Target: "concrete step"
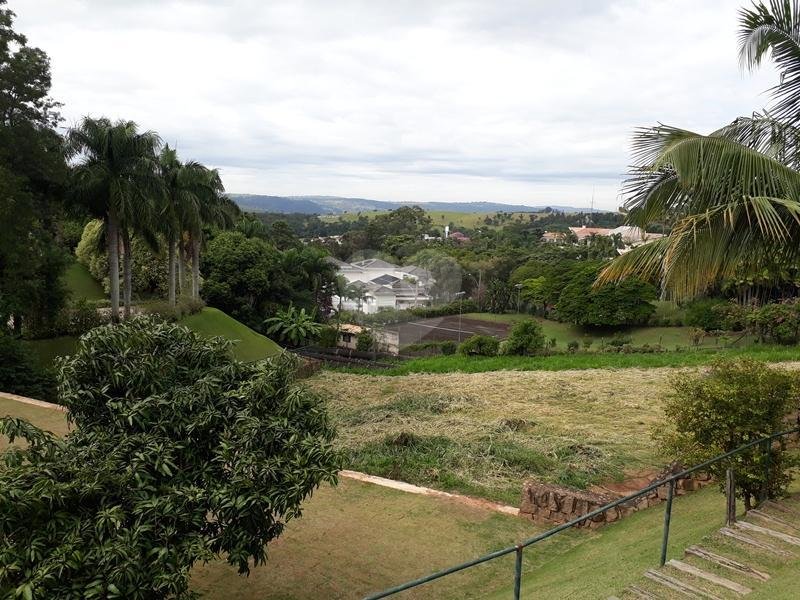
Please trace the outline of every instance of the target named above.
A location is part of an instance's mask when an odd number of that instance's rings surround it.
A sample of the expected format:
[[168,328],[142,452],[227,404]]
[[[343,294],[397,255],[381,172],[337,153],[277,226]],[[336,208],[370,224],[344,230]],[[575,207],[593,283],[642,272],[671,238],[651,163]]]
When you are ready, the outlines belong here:
[[800,537],[798,537],[787,534],[768,528],[757,525],[744,521],[738,521],[734,526],[745,531],[758,533],[781,541],[787,544],[800,547]]
[[791,558],[796,555],[771,544],[766,543],[745,534],[738,530],[725,527],[719,530],[719,533],[724,536],[775,555],[787,558]]
[[677,560],[672,559],[667,563],[670,567],[698,578],[739,595],[746,595],[752,592],[752,589],[728,579],[698,568],[693,565]]
[[696,557],[739,574],[764,582],[770,579],[769,574],[742,563],[721,555],[717,554],[699,546],[692,546],[685,550],[686,555]]
[[658,584],[689,598],[704,598],[708,600],[723,600],[723,599],[710,593],[700,589],[677,578],[666,574],[660,571],[652,570],[645,571],[645,576]]

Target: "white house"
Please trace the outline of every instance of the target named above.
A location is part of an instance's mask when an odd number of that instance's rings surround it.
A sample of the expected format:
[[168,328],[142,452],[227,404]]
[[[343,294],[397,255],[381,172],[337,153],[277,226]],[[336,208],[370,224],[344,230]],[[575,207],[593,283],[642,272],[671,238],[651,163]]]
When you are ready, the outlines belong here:
[[429,271],[414,265],[398,266],[379,259],[370,259],[348,263],[329,257],[329,261],[353,288],[360,290],[360,297],[333,297],[334,306],[340,306],[344,309],[372,314],[384,309],[402,309],[427,305],[430,301],[429,290],[434,281]]

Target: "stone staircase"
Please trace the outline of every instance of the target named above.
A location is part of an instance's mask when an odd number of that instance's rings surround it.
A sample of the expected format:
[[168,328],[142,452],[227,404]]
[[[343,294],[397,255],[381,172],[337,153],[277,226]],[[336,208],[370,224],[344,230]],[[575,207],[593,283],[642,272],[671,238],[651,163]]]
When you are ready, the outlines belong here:
[[[617,597],[612,597],[607,600],[670,600],[674,598],[693,598],[709,600],[726,600],[747,596],[772,579],[771,573],[790,562],[798,561],[797,573],[800,574],[800,494],[780,502],[766,502],[757,509],[749,511],[743,519],[728,527],[724,527],[698,545],[687,548],[682,559],[669,561],[663,568],[647,570],[640,581],[628,587]],[[795,597],[800,598],[800,576]]]

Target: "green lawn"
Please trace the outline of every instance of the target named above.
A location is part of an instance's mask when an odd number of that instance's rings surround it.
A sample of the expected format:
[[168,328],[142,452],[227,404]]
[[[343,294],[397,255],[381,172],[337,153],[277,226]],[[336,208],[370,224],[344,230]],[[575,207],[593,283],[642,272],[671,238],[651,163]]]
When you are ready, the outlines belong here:
[[[219,310],[214,308],[206,307],[199,313],[184,318],[179,322],[201,335],[206,337],[219,336],[235,341],[234,354],[239,360],[248,361],[257,360],[274,356],[281,352],[281,347],[270,339],[258,333]],[[51,367],[56,356],[65,356],[71,354],[77,349],[78,338],[67,336],[54,338],[28,341],[25,342],[33,351],[42,366]]]
[[52,366],[56,357],[69,355],[75,352],[78,342],[77,337],[67,336],[61,336],[56,338],[29,340],[24,342],[33,352],[41,366],[48,368]]
[[769,362],[788,362],[800,360],[800,348],[793,346],[777,346],[755,345],[743,348],[725,349],[689,349],[678,352],[673,351],[657,353],[616,353],[584,352],[529,357],[509,356],[484,357],[455,355],[418,358],[399,363],[393,368],[382,370],[358,368],[331,368],[333,370],[377,376],[400,376],[416,373],[477,373],[508,370],[529,371],[548,371],[602,369],[680,367],[708,365],[718,358],[748,357]]
[[[525,319],[535,318],[541,325],[546,338],[556,338],[556,347],[564,349],[569,342],[574,340],[581,343],[586,339],[592,339],[592,349],[598,349],[604,340],[608,342],[617,330],[603,331],[585,330],[573,324],[559,322],[523,314],[468,313],[463,317],[486,321],[512,324]],[[623,334],[632,338],[632,344],[638,346],[646,344],[651,345],[657,344],[668,350],[674,350],[678,346],[685,348],[694,347],[690,335],[691,327],[636,327],[625,329],[619,328]],[[724,345],[718,337],[709,336],[702,339],[699,345],[705,348],[716,348]],[[737,346],[747,345],[751,340],[747,338],[737,341]],[[738,333],[730,333],[731,341],[738,339],[742,335]],[[670,309],[664,308],[662,312],[666,312]]]
[[64,275],[64,282],[70,293],[70,297],[72,301],[83,300],[89,301],[105,299],[106,295],[102,287],[92,276],[84,265],[74,261],[67,268]]
[[279,354],[282,350],[280,346],[268,338],[258,333],[216,308],[206,307],[199,313],[184,318],[179,322],[201,335],[207,337],[220,336],[237,342],[234,348],[234,354],[239,360],[252,361],[270,357]]

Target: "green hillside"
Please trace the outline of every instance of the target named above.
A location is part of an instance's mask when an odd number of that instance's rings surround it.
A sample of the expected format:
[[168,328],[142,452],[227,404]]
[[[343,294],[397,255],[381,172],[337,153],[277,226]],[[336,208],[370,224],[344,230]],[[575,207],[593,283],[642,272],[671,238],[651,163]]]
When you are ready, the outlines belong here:
[[234,348],[234,355],[241,361],[253,361],[274,356],[281,352],[281,347],[270,339],[258,333],[216,308],[206,307],[199,313],[184,318],[179,322],[201,335],[207,337],[220,336],[237,342]]
[[[219,336],[235,342],[233,353],[236,358],[243,361],[253,361],[277,355],[282,350],[280,346],[268,338],[256,332],[218,309],[206,307],[199,313],[184,318],[179,322],[202,336],[207,337]],[[77,338],[69,336],[26,341],[42,366],[51,367],[56,356],[65,356],[74,352],[77,347],[78,342]]]

